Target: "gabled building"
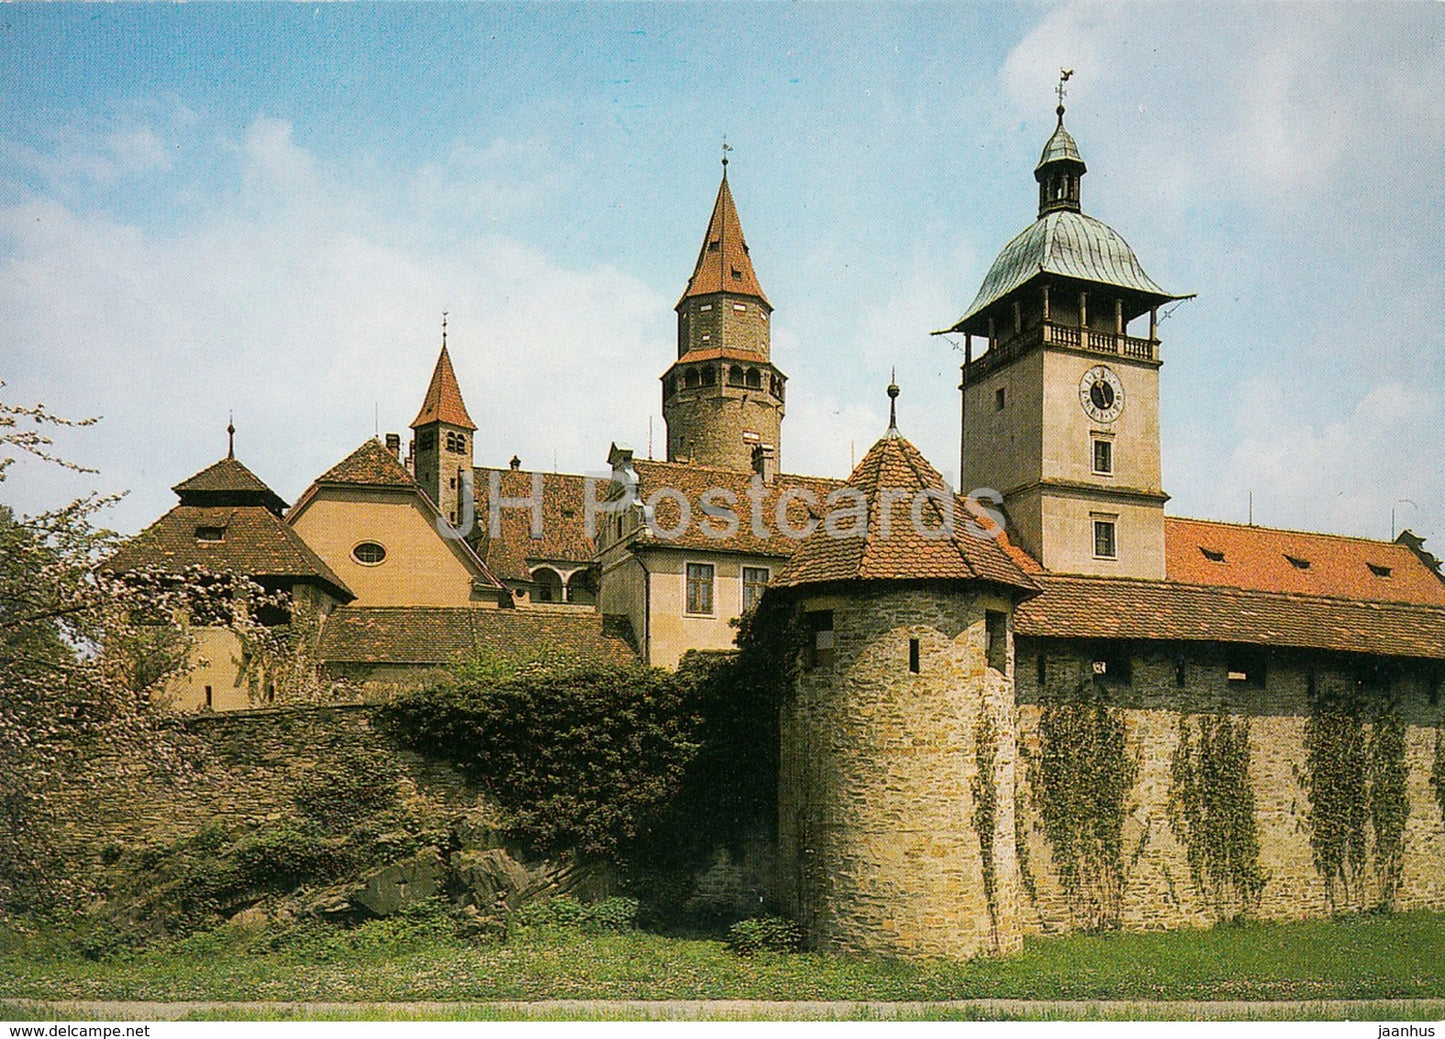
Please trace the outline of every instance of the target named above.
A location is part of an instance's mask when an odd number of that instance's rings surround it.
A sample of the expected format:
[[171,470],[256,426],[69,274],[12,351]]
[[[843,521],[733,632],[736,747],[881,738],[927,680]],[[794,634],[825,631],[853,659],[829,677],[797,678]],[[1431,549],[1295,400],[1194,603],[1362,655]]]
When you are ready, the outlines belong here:
[[509,606],[506,589],[397,458],[379,439],[371,438],[315,480],[286,516],[286,523],[356,590],[356,606]]
[[[195,577],[201,580],[241,578],[259,585],[265,593],[290,595],[294,610],[305,610],[323,620],[335,606],[356,598],[346,582],[280,517],[287,504],[236,458],[232,447],[226,457],[173,487],[180,503],[118,550],[105,565],[113,573],[124,574],[145,570],[157,574]],[[186,621],[192,642],[191,667],[168,684],[167,693],[176,710],[234,710],[254,705],[267,699],[266,676],[252,666],[242,642],[229,623],[193,616]],[[291,619],[285,612],[270,609],[257,618],[264,623],[284,623]],[[231,608],[246,608],[239,601]]]

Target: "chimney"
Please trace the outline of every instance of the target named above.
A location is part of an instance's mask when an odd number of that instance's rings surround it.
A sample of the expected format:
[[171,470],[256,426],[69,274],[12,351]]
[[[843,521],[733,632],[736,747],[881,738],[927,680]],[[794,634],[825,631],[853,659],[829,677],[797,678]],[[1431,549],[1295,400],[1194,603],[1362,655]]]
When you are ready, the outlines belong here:
[[778,457],[776,447],[772,445],[760,444],[753,448],[752,457],[752,463],[753,471],[760,477],[765,485],[771,485],[775,480],[778,474]]
[[520,471],[521,462],[520,457],[514,454],[509,463],[510,469],[513,471]]
[[400,438],[399,434],[390,432],[385,435],[385,444],[386,448],[395,458],[400,459]]

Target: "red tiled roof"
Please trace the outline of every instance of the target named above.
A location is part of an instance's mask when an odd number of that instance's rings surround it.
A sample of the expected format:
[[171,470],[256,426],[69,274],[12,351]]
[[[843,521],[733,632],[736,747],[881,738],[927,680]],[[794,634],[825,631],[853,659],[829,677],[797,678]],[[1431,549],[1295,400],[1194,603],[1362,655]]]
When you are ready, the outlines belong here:
[[1167,517],[1165,521],[1166,574],[1171,580],[1192,584],[1217,585],[1262,591],[1327,596],[1368,601],[1422,603],[1445,606],[1445,582],[1405,544],[1326,534],[1292,531],[1211,521]]
[[[501,537],[490,538],[489,500],[491,473],[498,473],[501,497],[513,499],[530,497],[532,490],[532,471],[477,467],[475,471],[477,550],[493,572],[503,578],[516,581],[530,580],[529,559],[581,564],[589,563],[596,554],[596,543],[585,530],[585,477],[573,474],[542,473],[542,538],[531,538],[531,511],[525,507],[502,508],[500,515]],[[605,480],[595,489],[599,499],[606,495],[608,488]]]
[[[634,547],[682,548],[694,550],[726,551],[780,557],[791,556],[801,542],[780,529],[775,520],[778,500],[793,489],[809,493],[820,503],[842,482],[834,479],[781,474],[762,488],[761,505],[763,537],[754,534],[748,493],[754,473],[685,463],[633,460],[633,466],[638,478],[637,496],[644,502],[659,489],[674,489],[688,500],[692,522],[676,537],[651,536],[634,543]],[[713,489],[733,496],[731,508],[738,518],[738,530],[729,537],[711,537],[700,528],[703,523],[720,535],[725,529],[723,522],[710,520],[703,511],[703,496]],[[665,496],[657,500],[654,521],[660,532],[678,528],[682,509],[675,497]],[[793,497],[784,506],[788,524],[795,530],[804,529],[813,515],[806,501]],[[717,506],[726,506],[726,497],[712,499]]]
[[287,504],[235,457],[228,456],[174,486],[172,490],[180,497],[182,504],[199,506],[220,505],[260,505],[282,512]]
[[735,359],[755,363],[770,363],[769,358],[759,352],[735,346],[724,346],[689,350],[673,364],[691,363],[719,359]]
[[510,659],[558,656],[584,661],[626,663],[636,658],[624,640],[603,633],[603,617],[595,611],[572,609],[483,609],[463,607],[339,607],[331,612],[322,633],[319,654],[324,663],[382,663],[443,665],[480,651],[491,651]]
[[413,429],[435,422],[441,422],[470,430],[477,429],[467,412],[447,348],[444,343],[442,348],[420,411],[411,425]]
[[[1006,547],[1007,537],[987,518],[968,509],[962,498],[955,497],[954,530],[947,538],[928,538],[913,524],[913,503],[918,492],[926,490],[948,492],[942,477],[912,444],[894,431],[874,444],[846,482],[867,500],[867,524],[862,536],[844,536],[853,528],[841,524],[837,534],[821,526],[805,539],[774,583],[785,587],[836,581],[941,579],[946,580],[983,580],[1031,592],[1037,587]],[[924,497],[920,517],[925,530],[942,530],[946,526],[943,506],[933,497]],[[994,538],[967,530],[970,525],[998,533]],[[884,493],[891,495],[885,516]]]
[[385,446],[381,441],[371,437],[344,459],[316,479],[315,484],[343,484],[347,485],[413,487],[417,486],[412,475]]
[[[349,601],[355,597],[338,575],[288,526],[270,510],[260,505],[204,507],[180,504],[122,546],[106,564],[106,568],[118,574],[149,567],[176,574],[191,568],[257,578],[279,577],[320,585],[340,601]],[[202,528],[221,535],[218,540],[202,540],[196,535]]]
[[1038,577],[1043,593],[1017,607],[1014,623],[1017,634],[1041,637],[1215,642],[1275,646],[1424,659],[1445,659],[1445,608],[1431,605],[1373,602],[1225,587],[1123,578],[1058,576]]
[[725,174],[720,185],[708,229],[703,242],[694,271],[679,303],[690,297],[720,293],[751,295],[768,304],[754,271],[727,179]]

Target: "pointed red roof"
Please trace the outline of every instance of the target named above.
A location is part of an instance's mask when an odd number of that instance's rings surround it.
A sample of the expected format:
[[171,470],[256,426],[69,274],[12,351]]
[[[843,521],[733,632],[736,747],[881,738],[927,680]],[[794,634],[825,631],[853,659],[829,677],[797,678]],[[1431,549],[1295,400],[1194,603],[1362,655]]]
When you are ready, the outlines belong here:
[[357,486],[375,486],[415,487],[414,477],[383,444],[380,440],[373,437],[366,441],[343,460],[315,479],[315,484],[337,484]]
[[[961,497],[955,496],[952,534],[933,538],[914,528],[912,503],[919,491],[950,493],[942,477],[910,442],[893,430],[871,448],[847,481],[847,486],[862,493],[867,502],[867,526],[861,533],[844,522],[835,533],[822,524],[805,539],[774,583],[782,587],[838,581],[943,579],[987,581],[1032,594],[1038,587],[1011,552],[1006,535],[985,516],[975,513]],[[920,519],[926,532],[941,532],[947,527],[942,503],[935,496],[921,498]],[[883,508],[890,510],[885,523]]]
[[436,422],[441,422],[474,431],[477,427],[472,421],[466,409],[446,345],[443,344],[431,381],[419,413],[411,425],[413,429]]
[[680,302],[691,297],[725,292],[754,296],[770,307],[754,271],[726,175],[725,170],[709,225],[695,268]]

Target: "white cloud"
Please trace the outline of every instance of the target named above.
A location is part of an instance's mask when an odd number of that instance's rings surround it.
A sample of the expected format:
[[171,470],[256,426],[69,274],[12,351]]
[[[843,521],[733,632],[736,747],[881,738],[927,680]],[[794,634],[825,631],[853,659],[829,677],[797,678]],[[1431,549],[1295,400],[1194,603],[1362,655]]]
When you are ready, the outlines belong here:
[[[613,266],[581,269],[498,233],[454,240],[422,209],[396,209],[393,200],[346,185],[296,142],[289,123],[262,116],[230,150],[242,192],[218,191],[201,216],[176,231],[152,232],[101,211],[72,209],[59,200],[31,196],[0,207],[0,233],[10,261],[0,276],[0,339],[6,340],[10,394],[40,394],[59,413],[110,415],[96,430],[74,437],[72,457],[103,470],[103,486],[135,489],[113,522],[133,531],[170,506],[169,486],[220,456],[228,411],[236,412],[238,455],[280,492],[295,497],[312,477],[350,451],[376,428],[406,432],[436,360],[441,310],[451,308],[451,348],[470,410],[479,424],[478,461],[504,462],[515,450],[531,465],[577,469],[601,464],[610,438],[646,441],[647,414],[658,409],[656,386],[645,377],[669,355],[668,301]],[[65,475],[29,465],[6,482],[7,498],[30,510],[53,504],[74,486]]]

